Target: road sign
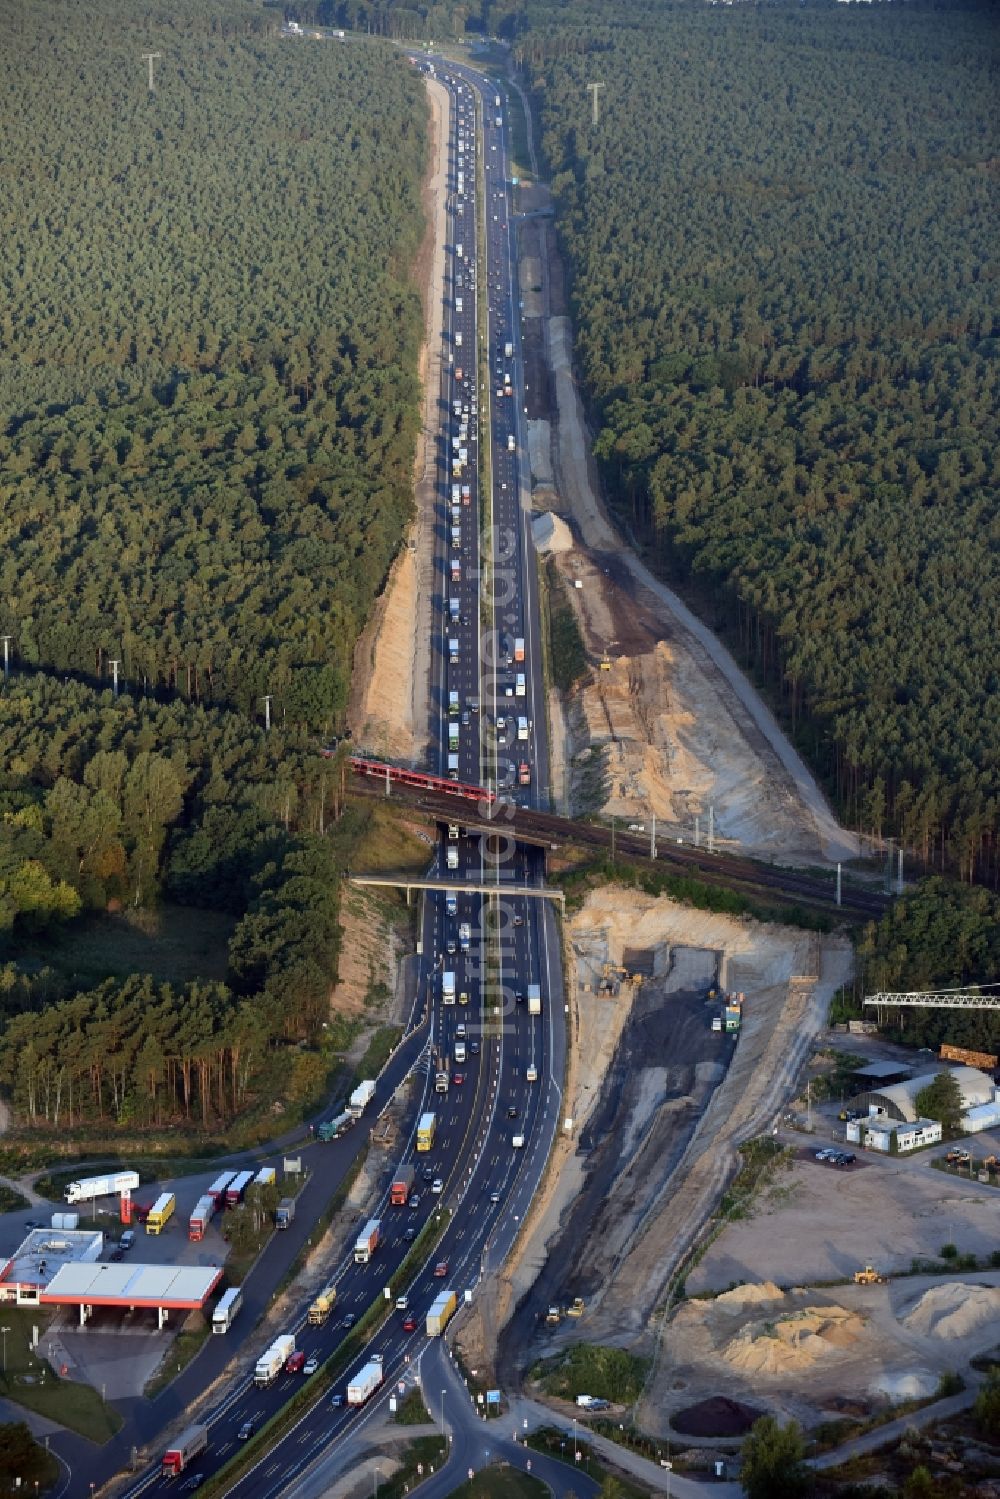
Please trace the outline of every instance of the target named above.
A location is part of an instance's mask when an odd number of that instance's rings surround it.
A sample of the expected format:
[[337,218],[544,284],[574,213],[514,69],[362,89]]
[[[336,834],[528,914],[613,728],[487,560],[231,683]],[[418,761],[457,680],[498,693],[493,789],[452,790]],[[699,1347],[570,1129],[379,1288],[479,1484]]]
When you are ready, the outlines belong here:
[[501,1392],[498,1390],[488,1390],[486,1393],[487,1404],[499,1406],[501,1399]]

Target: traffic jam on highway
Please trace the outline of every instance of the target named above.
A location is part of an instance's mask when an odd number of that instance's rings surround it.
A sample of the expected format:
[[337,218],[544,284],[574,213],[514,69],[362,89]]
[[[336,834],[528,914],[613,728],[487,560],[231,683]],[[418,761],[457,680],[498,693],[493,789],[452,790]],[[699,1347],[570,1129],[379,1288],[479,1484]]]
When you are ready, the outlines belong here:
[[[503,891],[542,884],[541,856],[536,850],[466,834],[459,812],[441,831],[433,869],[443,888],[425,901],[419,982],[428,1038],[414,1070],[412,1132],[390,1183],[320,1293],[303,1305],[292,1325],[260,1350],[251,1378],[240,1379],[218,1406],[168,1444],[160,1462],[128,1491],[134,1495],[164,1486],[192,1490],[233,1459],[299,1389],[341,1350],[330,1390],[225,1490],[257,1499],[286,1492],[331,1443],[359,1428],[388,1394],[411,1386],[425,1340],[441,1335],[461,1303],[474,1300],[481,1277],[503,1261],[540,1179],[559,1113],[547,1079],[562,1067],[562,1006],[554,927],[547,902]],[[462,785],[490,785],[502,796],[527,804],[538,797],[546,760],[541,692],[537,591],[518,461],[522,423],[505,106],[493,84],[464,68],[421,58],[451,95],[448,274],[442,379],[438,546],[435,567],[440,586],[433,668],[441,777]],[[355,1092],[347,1114],[331,1122],[322,1139],[379,1107],[374,1080]],[[484,528],[479,481],[489,474],[493,527]],[[479,294],[484,288],[489,320],[481,338]],[[492,977],[486,986],[487,920]],[[487,229],[482,249],[477,200]]]

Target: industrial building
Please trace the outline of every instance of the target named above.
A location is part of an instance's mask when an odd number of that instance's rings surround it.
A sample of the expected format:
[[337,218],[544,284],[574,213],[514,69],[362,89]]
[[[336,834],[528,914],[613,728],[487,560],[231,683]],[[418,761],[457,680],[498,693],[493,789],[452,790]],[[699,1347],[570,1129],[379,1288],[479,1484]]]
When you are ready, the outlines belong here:
[[942,1125],[937,1121],[922,1119],[903,1121],[889,1119],[884,1115],[870,1115],[865,1118],[848,1122],[846,1129],[846,1140],[861,1144],[865,1148],[890,1153],[902,1153],[940,1142],[942,1138]]
[[[934,1082],[940,1071],[946,1070],[956,1079],[961,1097],[961,1126],[967,1134],[1000,1126],[1000,1090],[989,1075],[971,1066],[961,1065],[889,1083],[882,1082],[857,1096],[853,1101],[856,1107],[866,1109],[867,1116],[847,1124],[846,1139],[872,1149],[903,1152],[941,1141],[941,1126],[935,1122],[920,1118],[916,1103],[919,1094]],[[878,1063],[859,1071],[858,1078],[867,1076],[873,1083],[886,1077],[896,1068]]]
[[[940,1071],[948,1071],[955,1079],[960,1090],[963,1115],[999,1102],[1000,1091],[988,1074],[970,1066],[958,1066],[951,1068],[942,1068],[891,1085],[874,1088],[860,1094],[854,1101],[857,1106],[865,1109],[871,1114],[885,1115],[889,1120],[913,1123],[919,1118],[915,1100],[921,1092],[933,1083]],[[989,1126],[976,1124],[977,1129]]]
[[160,1329],[166,1324],[170,1310],[201,1310],[223,1276],[222,1266],[183,1266],[101,1262],[105,1238],[101,1231],[72,1231],[57,1229],[33,1229],[0,1271],[0,1301],[23,1306],[78,1307],[80,1324],[85,1325],[97,1307],[116,1308],[125,1311],[155,1309]]

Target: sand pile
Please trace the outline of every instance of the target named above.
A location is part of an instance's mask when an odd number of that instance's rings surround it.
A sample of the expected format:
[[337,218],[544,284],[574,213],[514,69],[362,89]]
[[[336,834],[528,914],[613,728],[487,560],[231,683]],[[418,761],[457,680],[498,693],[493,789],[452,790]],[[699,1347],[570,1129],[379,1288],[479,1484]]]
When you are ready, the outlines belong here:
[[783,1290],[773,1282],[766,1281],[759,1283],[749,1283],[738,1286],[721,1294],[715,1298],[714,1305],[728,1311],[738,1311],[749,1305],[780,1300],[785,1296]]
[[1000,1288],[954,1282],[948,1282],[928,1289],[903,1319],[904,1325],[910,1330],[926,1336],[951,1339],[967,1336],[985,1324],[994,1322],[1000,1325]]
[[567,552],[573,548],[572,534],[566,523],[552,512],[545,512],[532,518],[531,525],[532,535],[537,552],[544,555]]
[[810,1368],[826,1360],[837,1350],[851,1347],[863,1336],[864,1320],[855,1313],[839,1307],[814,1307],[791,1313],[772,1322],[749,1323],[722,1350],[722,1355],[730,1365],[746,1373],[781,1375]]

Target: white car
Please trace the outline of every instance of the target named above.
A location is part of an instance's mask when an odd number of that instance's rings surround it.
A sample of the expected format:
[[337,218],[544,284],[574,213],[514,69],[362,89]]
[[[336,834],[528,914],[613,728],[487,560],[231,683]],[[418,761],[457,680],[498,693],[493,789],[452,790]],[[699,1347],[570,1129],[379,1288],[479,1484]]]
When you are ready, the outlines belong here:
[[315,1356],[311,1356],[305,1363],[302,1371],[304,1376],[309,1376],[315,1374],[319,1367],[319,1359]]
[[443,1191],[443,1180],[439,1178],[435,1178],[432,1184],[431,1190],[433,1195],[440,1195]]

